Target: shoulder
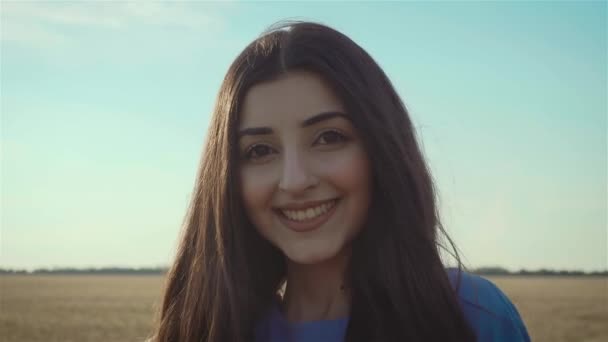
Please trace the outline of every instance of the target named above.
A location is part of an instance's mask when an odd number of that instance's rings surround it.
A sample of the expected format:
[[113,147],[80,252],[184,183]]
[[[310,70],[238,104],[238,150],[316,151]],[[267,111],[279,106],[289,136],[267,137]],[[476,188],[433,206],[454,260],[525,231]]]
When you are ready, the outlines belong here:
[[518,311],[515,306],[503,291],[502,291],[492,282],[486,278],[459,270],[455,268],[447,269],[450,280],[454,288],[458,290],[459,301],[462,309],[469,323],[477,334],[479,340],[506,341],[530,341],[530,337]]

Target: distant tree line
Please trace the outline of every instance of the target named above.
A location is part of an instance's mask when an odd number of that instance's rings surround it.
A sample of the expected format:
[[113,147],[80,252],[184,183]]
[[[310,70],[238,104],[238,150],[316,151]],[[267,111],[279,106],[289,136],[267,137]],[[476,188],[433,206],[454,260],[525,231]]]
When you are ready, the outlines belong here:
[[513,272],[507,269],[500,267],[480,267],[482,268],[472,269],[471,272],[480,275],[485,275],[489,276],[496,275],[528,276],[608,276],[608,270],[598,271],[586,272],[579,270],[560,270],[546,269],[530,270],[522,269]]
[[[29,275],[27,274],[42,275],[46,274],[53,275],[113,275],[164,275],[168,270],[166,267],[142,268],[105,267],[107,268],[42,268],[31,271],[10,269],[0,268],[0,275],[11,274],[16,274]],[[588,272],[577,270],[559,270],[547,269],[529,270],[523,269],[516,271],[511,271],[505,268],[499,267],[482,267],[468,270],[475,274],[487,276],[499,275],[512,276],[608,276],[608,270]]]
[[146,268],[134,268],[112,267],[107,267],[105,268],[44,268],[36,269],[32,271],[8,269],[0,268],[0,274],[33,274],[42,275],[46,274],[61,275],[91,274],[110,275],[122,275],[120,274],[129,275],[158,275],[167,273],[167,267]]

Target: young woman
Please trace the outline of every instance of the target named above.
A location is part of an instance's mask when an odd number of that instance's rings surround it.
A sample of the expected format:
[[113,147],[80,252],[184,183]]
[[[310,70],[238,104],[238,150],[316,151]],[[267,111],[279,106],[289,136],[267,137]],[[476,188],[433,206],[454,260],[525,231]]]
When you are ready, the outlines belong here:
[[[432,179],[419,146],[406,108],[383,71],[365,51],[346,36],[324,25],[304,22],[292,22],[273,27],[245,48],[229,68],[218,96],[194,193],[176,259],[170,271],[153,341],[475,341],[529,341],[528,333],[513,303],[490,281],[463,271],[456,249],[439,222]],[[447,241],[452,247],[459,268],[445,268],[439,253]]]

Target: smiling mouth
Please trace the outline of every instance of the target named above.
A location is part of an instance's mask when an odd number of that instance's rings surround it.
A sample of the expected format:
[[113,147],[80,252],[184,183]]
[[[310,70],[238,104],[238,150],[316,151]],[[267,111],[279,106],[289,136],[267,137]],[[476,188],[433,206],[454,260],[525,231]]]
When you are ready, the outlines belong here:
[[301,232],[313,230],[321,226],[332,215],[339,200],[338,198],[310,207],[298,209],[286,209],[276,208],[275,211],[280,220],[289,228],[295,231]]
[[316,206],[302,209],[295,210],[283,209],[278,209],[279,212],[286,218],[293,221],[299,222],[303,222],[307,221],[312,220],[326,213],[331,210],[336,203],[338,199],[335,199]]

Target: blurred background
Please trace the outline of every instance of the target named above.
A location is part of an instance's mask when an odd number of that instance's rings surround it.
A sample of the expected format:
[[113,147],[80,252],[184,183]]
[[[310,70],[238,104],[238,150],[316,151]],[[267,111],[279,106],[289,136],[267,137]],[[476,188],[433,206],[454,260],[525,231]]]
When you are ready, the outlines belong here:
[[492,280],[508,294],[519,309],[534,341],[600,341],[608,337],[607,172],[607,2],[291,2],[1,1],[0,6],[1,215],[0,246],[0,340],[5,341],[141,341],[148,335],[162,291],[163,271],[171,263],[193,186],[215,97],[227,69],[239,52],[268,26],[282,19],[312,20],[337,28],[367,50],[387,73],[408,108],[439,189],[439,204],[444,225],[458,246],[465,265]]

